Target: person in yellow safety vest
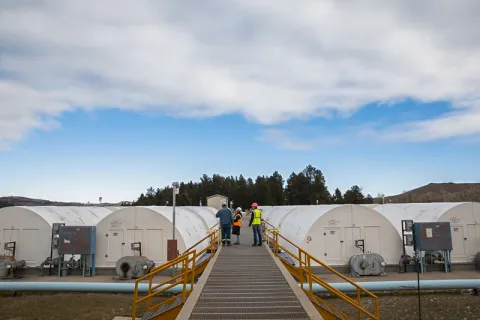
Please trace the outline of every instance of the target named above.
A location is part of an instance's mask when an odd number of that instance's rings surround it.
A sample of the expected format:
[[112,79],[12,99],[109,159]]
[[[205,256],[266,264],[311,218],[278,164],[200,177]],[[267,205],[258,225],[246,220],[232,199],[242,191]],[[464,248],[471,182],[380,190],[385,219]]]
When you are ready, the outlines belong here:
[[250,226],[252,226],[254,235],[254,242],[252,246],[262,246],[263,241],[262,240],[262,235],[261,224],[262,220],[261,216],[261,212],[258,208],[258,204],[253,202],[252,206],[251,215],[251,219],[249,225]]
[[234,245],[240,245],[240,230],[242,226],[242,220],[243,216],[242,212],[242,208],[238,207],[235,211],[233,220],[234,220],[233,224],[232,233],[233,234],[237,236],[237,239]]

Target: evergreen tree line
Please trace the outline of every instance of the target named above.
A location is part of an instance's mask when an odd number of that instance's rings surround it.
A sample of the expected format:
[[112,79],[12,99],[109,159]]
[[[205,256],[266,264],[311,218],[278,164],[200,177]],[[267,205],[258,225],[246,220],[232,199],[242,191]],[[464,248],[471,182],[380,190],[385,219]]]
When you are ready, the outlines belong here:
[[[348,203],[355,204],[373,203],[373,198],[369,195],[364,195],[361,188],[357,185],[353,186],[343,194],[337,187],[332,195],[326,185],[323,172],[309,164],[304,170],[298,173],[293,172],[285,182],[283,176],[276,171],[270,176],[259,176],[254,180],[241,175],[237,177],[230,176],[226,177],[216,174],[211,177],[205,174],[200,178],[200,182],[180,182],[179,193],[176,197],[176,206],[191,206],[206,205],[206,197],[218,194],[228,197],[235,207],[249,208],[252,203],[256,202],[260,205],[303,205],[326,204],[344,204]],[[137,200],[132,205],[146,206],[151,205],[172,205],[172,186],[167,186],[162,189],[150,187],[146,192],[141,194]]]

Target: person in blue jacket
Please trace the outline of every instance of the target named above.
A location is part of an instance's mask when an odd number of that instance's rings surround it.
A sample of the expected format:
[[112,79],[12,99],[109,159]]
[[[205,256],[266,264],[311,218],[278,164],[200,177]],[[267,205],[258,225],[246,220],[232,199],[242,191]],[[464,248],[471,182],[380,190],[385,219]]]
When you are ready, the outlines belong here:
[[231,246],[231,230],[233,223],[233,219],[231,210],[227,207],[226,203],[223,203],[221,209],[216,213],[216,217],[219,218],[220,222],[222,238],[222,244],[224,247],[226,243],[228,245],[226,246]]

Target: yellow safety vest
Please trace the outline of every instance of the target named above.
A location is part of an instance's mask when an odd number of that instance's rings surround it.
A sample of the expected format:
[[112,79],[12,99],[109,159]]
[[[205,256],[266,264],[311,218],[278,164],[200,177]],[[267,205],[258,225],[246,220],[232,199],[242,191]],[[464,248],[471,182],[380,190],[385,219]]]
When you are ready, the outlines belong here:
[[261,211],[257,209],[254,209],[252,213],[254,216],[252,223],[252,225],[261,225]]

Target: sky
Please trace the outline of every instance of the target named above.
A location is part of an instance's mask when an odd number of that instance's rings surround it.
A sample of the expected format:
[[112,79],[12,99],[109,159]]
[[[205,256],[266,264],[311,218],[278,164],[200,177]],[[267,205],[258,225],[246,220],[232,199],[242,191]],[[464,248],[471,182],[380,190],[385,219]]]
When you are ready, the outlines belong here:
[[17,195],[61,201],[95,202],[102,196],[104,202],[132,201],[150,186],[163,187],[175,181],[199,180],[202,174],[242,175],[254,177],[278,170],[285,178],[310,164],[322,170],[331,193],[338,187],[343,192],[355,184],[371,195],[395,194],[432,182],[480,182],[480,1],[474,0],[453,1],[447,0],[344,1],[278,0],[241,1],[237,0],[211,1],[99,0],[95,1],[17,0],[0,2],[0,196]]

